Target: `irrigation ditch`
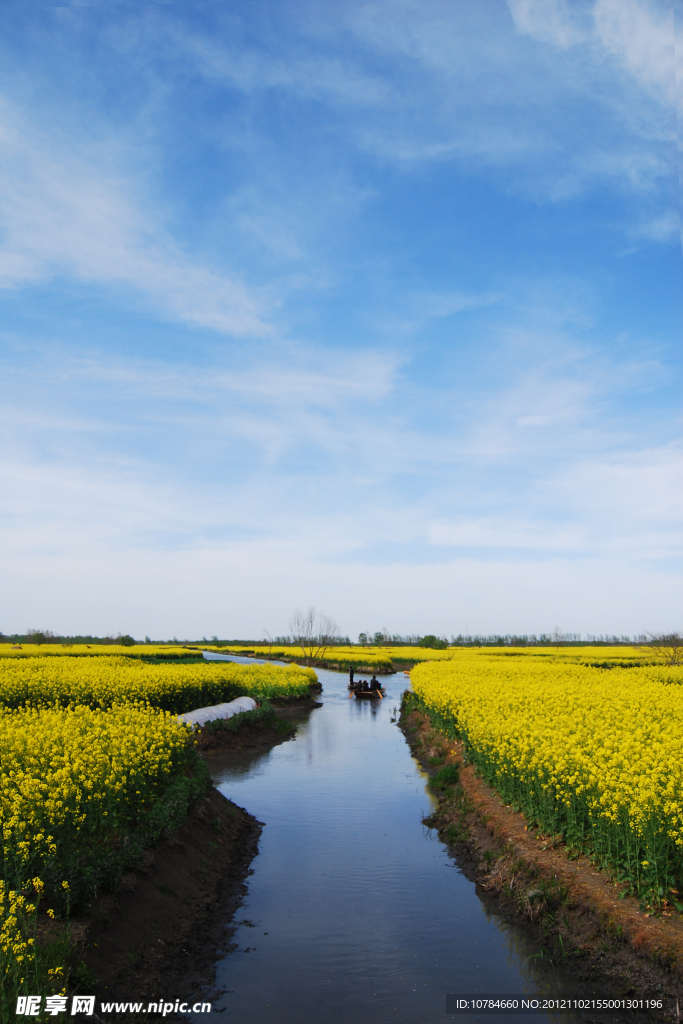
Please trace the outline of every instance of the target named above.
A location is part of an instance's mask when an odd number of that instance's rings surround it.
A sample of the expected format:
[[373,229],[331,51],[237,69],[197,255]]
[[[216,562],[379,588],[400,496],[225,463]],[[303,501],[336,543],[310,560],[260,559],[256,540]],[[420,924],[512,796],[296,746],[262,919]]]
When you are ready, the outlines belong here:
[[[195,805],[179,828],[144,853],[143,860],[123,877],[118,892],[101,894],[93,903],[69,920],[65,934],[63,925],[44,916],[40,926],[41,942],[62,948],[67,944],[71,987],[79,991],[96,991],[100,1000],[149,1003],[171,993],[191,1002],[197,993],[212,983],[217,958],[231,949],[231,924],[245,895],[250,866],[256,854],[263,823],[212,787]],[[297,728],[291,721],[322,706],[313,697],[283,696],[262,703],[256,710],[209,723],[196,733],[197,750],[206,758],[218,751],[264,751],[294,738]],[[152,1013],[140,1015],[117,1014],[116,1020],[126,1021],[163,1019]],[[162,1018],[168,1021],[186,1019],[171,1012]]]
[[[271,854],[260,871],[272,871],[272,854],[321,846],[316,855],[318,898],[326,913],[350,916],[349,904],[357,898],[367,921],[372,921],[373,900],[378,900],[378,955],[388,963],[393,955],[401,962],[423,947],[427,956],[468,958],[470,945],[493,942],[483,917],[510,925],[508,939],[527,984],[543,983],[543,973],[576,995],[669,997],[683,1007],[683,920],[650,916],[584,856],[572,859],[557,837],[541,834],[477,777],[463,746],[438,730],[413,692],[404,693],[397,717],[386,701],[358,709],[346,697],[344,678],[328,673],[325,710],[308,740],[291,746],[288,783],[281,767],[255,795],[268,793],[268,785],[280,785],[265,809],[239,788],[233,794],[269,823]],[[238,920],[240,908],[255,900],[251,881],[264,822],[213,787],[194,807],[182,826],[147,852],[142,863],[124,877],[119,892],[103,896],[70,924],[73,971],[80,991],[95,987],[100,1000],[153,1002],[168,992],[190,1000],[208,991],[229,1000],[230,971],[244,977],[246,1002],[233,1004],[239,1020],[264,1018],[257,1004],[252,1011],[249,1000],[279,970],[291,982],[292,969],[274,952],[270,961],[252,957],[239,929],[251,939],[252,920]],[[356,804],[349,785],[361,760],[377,757],[386,774],[396,759],[412,763],[408,750],[427,777],[432,810],[422,819],[426,830],[434,831],[466,880],[474,885],[480,907],[460,937],[452,917],[469,898],[461,887],[449,905],[437,876],[430,873],[430,855],[414,837],[408,854],[401,851],[409,821],[419,820],[408,774],[396,776],[405,795],[394,807],[393,789],[380,785]],[[270,749],[287,743],[322,705],[312,697],[276,698],[259,709],[203,728],[197,735],[197,746],[207,763],[216,758],[268,758]],[[282,951],[290,944],[290,906],[302,907],[311,894],[312,877],[303,872],[301,880],[286,876],[288,898],[259,904],[273,936],[282,924]],[[327,995],[322,978],[319,997],[308,968],[325,970],[325,945],[307,934],[306,917],[301,919],[301,949],[292,944],[292,961],[308,966],[299,982],[314,1008]],[[350,875],[338,838],[354,827],[353,856],[379,857],[386,872],[381,886],[369,881],[361,893]],[[391,908],[402,928],[412,928],[416,906],[422,914],[429,898],[434,901],[432,932],[419,920],[417,932],[396,955],[386,943],[382,915]],[[378,985],[372,976],[349,1020],[377,1020],[369,991]],[[652,1021],[653,1015],[591,1014],[583,1019],[597,1022]],[[340,938],[330,939],[332,958],[340,941],[354,943],[360,927],[371,948],[374,936],[360,921]],[[283,786],[291,784],[294,794],[306,785],[306,805],[282,802]],[[410,986],[401,996],[407,1003],[402,1020],[424,1019],[412,1016],[408,1001],[419,997]],[[423,976],[438,988],[441,971],[425,966]],[[117,1015],[117,1021],[156,1020],[156,1015]],[[310,944],[323,963],[322,969],[305,959]],[[319,872],[322,866],[336,881],[329,887]],[[312,733],[318,737],[318,755],[310,745]],[[316,774],[316,755],[325,770]],[[170,1013],[165,1020],[188,1020]],[[529,942],[515,937],[526,931]]]

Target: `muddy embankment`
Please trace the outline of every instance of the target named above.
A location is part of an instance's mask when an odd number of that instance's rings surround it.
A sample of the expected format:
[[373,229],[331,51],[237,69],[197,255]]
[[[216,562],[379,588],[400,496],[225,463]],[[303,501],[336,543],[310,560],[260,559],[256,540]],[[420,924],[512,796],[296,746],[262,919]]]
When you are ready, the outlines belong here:
[[561,841],[530,827],[525,818],[508,805],[477,776],[462,746],[435,729],[411,693],[403,697],[400,725],[414,756],[433,779],[429,787],[438,801],[438,809],[423,823],[437,830],[466,876],[474,881],[485,902],[492,901],[497,914],[523,923],[533,933],[542,957],[551,960],[580,990],[606,996],[670,997],[683,1008],[683,918],[679,915],[653,916],[644,911],[637,900],[629,896],[602,871],[598,871],[587,857],[571,859]]
[[[71,918],[72,963],[77,965],[78,991],[96,992],[98,1000],[155,1002],[160,999],[193,1001],[212,984],[218,953],[231,948],[230,924],[245,894],[250,865],[256,853],[263,823],[213,789],[194,807],[179,830],[146,852],[144,861],[124,878],[118,893],[101,896],[82,916]],[[286,697],[272,700],[275,715],[251,724],[246,717],[237,730],[204,729],[196,734],[198,748],[207,759],[215,752],[243,752],[264,750],[294,737],[297,728],[288,720],[322,705],[309,697]],[[144,1020],[154,1020],[155,1014],[145,1014]],[[117,1020],[126,1020],[125,1015],[117,1014]],[[177,1019],[172,1013],[165,1020]]]

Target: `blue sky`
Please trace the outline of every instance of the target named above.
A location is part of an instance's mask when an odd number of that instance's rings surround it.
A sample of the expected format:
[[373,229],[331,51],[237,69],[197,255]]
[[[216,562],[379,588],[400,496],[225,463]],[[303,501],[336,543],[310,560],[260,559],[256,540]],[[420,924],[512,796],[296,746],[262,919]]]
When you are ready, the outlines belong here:
[[0,628],[251,638],[285,632],[295,606],[321,606],[351,636],[385,627],[394,632],[633,632],[681,628],[681,203],[682,9],[656,0],[393,0],[328,3],[264,1],[222,4],[7,6],[0,15],[0,331],[3,593]]

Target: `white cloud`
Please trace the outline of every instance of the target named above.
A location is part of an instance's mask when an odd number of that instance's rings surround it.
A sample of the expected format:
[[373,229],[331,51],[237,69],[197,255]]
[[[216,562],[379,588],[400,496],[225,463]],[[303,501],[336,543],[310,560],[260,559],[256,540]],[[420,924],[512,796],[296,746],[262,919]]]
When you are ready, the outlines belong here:
[[621,534],[620,544],[626,540],[632,544],[632,558],[645,557],[642,533],[647,535],[649,548],[653,538],[657,537],[656,543],[671,553],[683,545],[681,526],[683,519],[683,450],[678,444],[624,453],[608,459],[582,460],[565,472],[561,481],[555,481],[554,489],[567,508],[578,512],[591,514],[602,527],[607,543],[611,544],[616,532]]
[[[161,39],[169,56],[191,61],[195,68],[207,78],[229,84],[248,94],[280,89],[305,97],[329,97],[341,103],[364,106],[386,102],[389,92],[388,84],[380,76],[370,74],[354,61],[323,53],[317,53],[301,44],[289,46],[286,56],[270,53],[266,47],[246,49],[238,44],[197,33],[189,33],[168,21],[160,27]],[[226,36],[231,36],[230,25]]]
[[507,499],[505,513],[434,518],[427,533],[429,544],[464,549],[485,549],[492,551],[527,552],[532,556],[541,552],[569,558],[607,558],[626,566],[659,563],[663,569],[677,567],[683,555],[683,452],[680,447],[669,446],[661,448],[628,452],[609,458],[580,459],[544,474],[543,479],[526,487],[522,502]]
[[[96,139],[76,123],[88,118],[65,86],[63,120],[3,110],[0,167],[0,280],[7,289],[69,279],[123,291],[125,304],[143,301],[164,317],[233,334],[266,336],[259,346],[211,350],[202,336],[185,334],[175,349],[133,321],[130,338],[115,324],[112,346],[160,352],[155,360],[73,355],[67,348],[41,352],[25,334],[9,361],[14,408],[4,403],[2,541],[11,593],[1,628],[119,628],[131,632],[245,634],[258,622],[283,631],[282,610],[313,601],[329,609],[351,633],[374,619],[395,629],[436,631],[565,628],[627,630],[664,626],[674,590],[668,574],[680,553],[679,453],[667,412],[638,401],[637,387],[661,384],[662,368],[647,360],[648,337],[615,339],[601,324],[623,314],[619,267],[600,256],[621,189],[629,193],[630,238],[668,241],[677,221],[658,191],[670,172],[664,17],[654,5],[511,0],[515,26],[500,4],[453,4],[447,0],[393,0],[326,7],[313,29],[283,16],[271,45],[255,50],[240,35],[211,38],[164,11],[172,40],[143,39],[129,86],[134,105],[153,104],[156,135],[136,124]],[[584,194],[596,181],[609,184],[610,208],[593,203],[552,224],[500,200],[500,239],[483,243],[464,203],[485,196],[496,168],[501,188],[560,202]],[[165,212],[181,221],[196,199],[174,160],[183,119],[199,116],[186,137],[209,150],[211,209],[185,248],[166,225]],[[448,195],[463,181],[463,223],[446,224],[442,245],[463,244],[462,264],[426,247],[441,213],[419,205]],[[268,338],[274,296],[305,289],[298,320],[315,345]],[[576,266],[582,238],[589,246],[592,283],[532,278],[540,260]],[[423,331],[414,364],[370,347],[379,329],[394,347],[397,332]],[[253,265],[271,288],[259,292],[220,268]],[[448,161],[478,175],[472,182],[418,164]],[[643,351],[638,366],[616,355],[622,344]],[[316,302],[316,292],[342,281],[332,303]],[[517,279],[490,270],[502,260],[519,267]],[[104,133],[111,108],[100,106],[95,122]],[[377,215],[355,223],[370,196]],[[51,333],[68,337],[67,317]],[[93,71],[80,53],[83,81]],[[297,269],[276,280],[283,262]],[[69,605],[71,623],[54,620]]]
[[508,6],[518,31],[532,36],[537,39],[563,47],[573,46],[588,40],[590,36],[590,27],[586,23],[586,8],[585,4],[563,0],[508,0]]
[[522,549],[533,552],[545,551],[555,553],[585,553],[588,545],[584,529],[576,526],[513,520],[510,516],[500,517],[483,516],[479,519],[469,519],[455,522],[435,521],[429,528],[428,536],[430,544],[469,549],[490,549],[498,551],[508,549],[518,551]]
[[675,101],[675,66],[674,14],[672,3],[659,0],[597,0],[590,4],[567,0],[507,0],[518,31],[540,41],[552,43],[561,48],[568,48],[583,44],[595,47],[612,56],[645,88],[653,91],[658,98],[669,105]]
[[71,277],[79,281],[127,288],[139,294],[165,317],[229,333],[262,335],[268,331],[264,321],[265,301],[241,282],[195,262],[166,232],[134,182],[120,169],[115,140],[98,146],[56,131],[49,133],[36,128],[6,104],[0,108],[0,137],[3,145],[0,161],[0,287],[14,288],[60,277]]
[[[329,10],[314,5],[273,39],[271,25],[261,25],[262,45],[254,46],[238,22],[224,27],[226,39],[217,39],[192,27],[166,22],[157,33],[164,57],[209,79],[253,96],[275,88],[296,101],[316,96],[332,114],[323,136],[354,145],[378,159],[408,164],[458,162],[467,167],[525,169],[506,182],[507,188],[554,200],[566,200],[607,179],[628,190],[652,190],[672,171],[656,147],[670,138],[669,115],[661,110],[661,83],[668,79],[665,22],[656,12],[625,0],[628,11],[621,12],[608,0],[600,0],[597,7],[560,0],[509,0],[516,35],[493,5],[451,5],[440,0],[394,0],[388,3],[351,3]],[[298,240],[283,216],[272,238],[247,193],[246,219],[255,235],[285,254],[300,256]],[[643,34],[638,44],[628,40],[631,28]],[[529,38],[553,46],[528,46]],[[231,145],[236,145],[231,124]]]
[[[382,354],[340,356],[326,367],[322,357],[299,352],[297,362],[204,370],[146,360],[70,359],[62,352],[34,361],[23,385],[15,372],[12,385],[24,412],[20,424],[6,407],[0,533],[13,602],[0,610],[5,633],[38,622],[51,629],[123,630],[138,635],[250,635],[263,624],[275,633],[287,629],[279,618],[294,606],[314,602],[329,609],[352,635],[376,618],[401,631],[540,631],[561,622],[568,628],[592,632],[671,628],[672,568],[681,555],[681,449],[669,444],[638,449],[632,437],[612,437],[610,422],[598,415],[610,380],[622,390],[630,369],[589,366],[557,338],[535,376],[520,362],[516,378],[472,397],[463,426],[432,432],[420,417],[454,399],[446,384],[422,397],[399,381],[396,358]],[[247,460],[221,460],[220,445],[238,442]],[[169,442],[174,457],[165,461],[156,449]],[[143,432],[151,425],[152,444],[147,455]],[[133,454],[126,455],[126,436],[136,439]]]
[[680,210],[673,210],[645,220],[633,227],[631,235],[635,241],[656,242],[668,242],[681,239],[682,222]]
[[[392,463],[399,459],[400,441],[391,438],[396,418],[387,411],[402,360],[395,354],[372,351],[325,353],[302,348],[260,350],[257,362],[228,369],[225,365],[199,366],[186,363],[171,365],[159,359],[118,359],[101,355],[74,355],[60,346],[41,350],[25,373],[13,373],[13,396],[0,410],[5,452],[21,449],[20,461],[29,463],[46,445],[42,439],[48,431],[50,451],[73,466],[81,457],[91,464],[91,448],[107,442],[123,452],[159,431],[168,439],[171,430],[186,458],[204,460],[208,451],[221,460],[229,450],[234,464],[246,462],[252,475],[287,458],[303,459],[306,452],[318,464],[321,477],[334,473],[338,460],[364,460],[367,452],[375,462],[387,457]],[[157,479],[157,470],[148,465],[144,474]]]
[[596,35],[601,44],[645,87],[653,90],[665,102],[672,105],[675,101],[675,49],[673,4],[669,2],[643,2],[639,0],[597,0],[594,11]]
[[301,545],[244,541],[223,546],[208,545],[176,552],[132,551],[113,558],[73,545],[68,561],[50,552],[8,557],[4,570],[14,582],[10,600],[0,602],[0,620],[5,633],[24,631],[31,622],[59,632],[129,632],[136,636],[195,638],[210,634],[234,638],[258,638],[266,627],[274,635],[288,632],[287,622],[292,609],[312,603],[325,608],[353,638],[370,624],[399,632],[476,633],[550,633],[558,622],[571,631],[618,634],[680,629],[679,581],[674,574],[625,564],[608,558],[580,560],[545,559],[540,562],[459,558],[432,564],[365,565],[356,561],[341,565],[310,557]]
[[[662,88],[673,81],[671,19],[627,1],[628,12],[619,14],[607,0],[594,10],[589,5],[555,0],[516,0],[510,4],[519,36],[506,34],[503,22],[484,6],[457,8],[436,1],[395,4],[395,17],[386,17],[386,5],[363,4],[352,23],[361,41],[408,63],[404,72],[411,77],[411,89],[403,94],[398,80],[383,123],[358,125],[358,144],[381,158],[407,163],[456,161],[468,167],[514,170],[505,187],[540,200],[567,201],[604,182],[627,192],[657,193],[674,174],[669,152],[662,148],[671,140],[670,91]],[[546,45],[531,48],[524,43],[524,35]],[[629,29],[643,33],[638,42],[629,41]]]
[[[447,385],[422,396],[397,378],[398,361],[383,354],[339,355],[332,368],[299,353],[300,363],[202,371],[188,365],[173,368],[151,361],[39,359],[22,388],[14,378],[21,416],[7,404],[2,420],[6,458],[3,516],[15,548],[71,547],[65,538],[74,535],[94,550],[132,550],[149,542],[166,549],[203,546],[216,530],[228,544],[236,531],[304,546],[309,560],[392,544],[402,550],[426,544],[553,554],[571,558],[608,552],[626,562],[677,557],[680,526],[680,450],[670,446],[638,451],[633,438],[603,416],[611,384],[622,392],[637,369],[585,366],[579,352],[557,364],[551,349],[544,367],[517,367],[517,378],[458,400]],[[427,406],[432,414],[461,402],[451,429],[420,423]],[[156,452],[162,438],[174,451],[171,473]],[[215,466],[200,485],[187,486],[198,466]],[[90,412],[78,417],[73,412],[87,394]],[[63,395],[70,411],[62,418],[56,411]],[[230,456],[231,475],[224,478],[225,450]],[[152,462],[145,454],[147,432],[152,440]],[[640,378],[653,371],[641,366]]]
[[318,406],[330,409],[351,400],[376,402],[385,398],[391,389],[400,358],[395,354],[376,351],[340,352],[333,355],[299,347],[290,349],[284,359],[282,351],[271,351],[252,366],[227,370],[213,365],[209,371],[190,364],[172,365],[156,359],[123,360],[105,356],[70,357],[55,350],[52,357],[61,364],[63,375],[69,379],[100,383],[109,388],[122,388],[145,396],[208,403],[222,395],[286,407]]

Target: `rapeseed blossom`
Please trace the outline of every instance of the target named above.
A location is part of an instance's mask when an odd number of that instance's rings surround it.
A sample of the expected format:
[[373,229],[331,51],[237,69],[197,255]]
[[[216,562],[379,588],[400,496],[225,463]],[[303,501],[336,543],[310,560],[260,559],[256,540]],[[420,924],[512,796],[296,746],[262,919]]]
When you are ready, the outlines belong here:
[[508,803],[513,803],[546,831],[563,835],[569,845],[589,852],[619,878],[660,898],[683,877],[683,668],[658,665],[600,668],[580,663],[578,657],[506,657],[462,652],[448,663],[420,664],[411,675],[413,688],[437,722],[450,734],[462,738],[471,760]]
[[118,704],[143,701],[155,707],[178,714],[200,707],[220,703],[243,694],[266,698],[279,694],[309,694],[309,685],[317,679],[313,670],[293,665],[286,668],[273,665],[241,665],[229,662],[189,664],[149,664],[122,656],[60,657],[50,656],[0,660],[0,707],[45,706],[77,704],[106,708]]
[[139,855],[141,846],[181,820],[190,801],[207,785],[186,730],[173,715],[138,703],[102,710],[81,706],[0,710],[0,821],[2,828],[0,862],[0,1005],[5,1005],[7,994],[20,991],[36,973],[35,925],[37,901],[48,888],[50,898],[68,909],[71,899],[94,895],[102,885],[112,884]]
[[[0,711],[0,819],[2,823],[2,878],[23,881],[38,869],[42,879],[62,877],[71,861],[84,863],[92,856],[102,860],[121,845],[172,780],[184,773],[196,755],[188,743],[188,731],[174,716],[142,705],[128,704],[102,711],[83,706],[44,709],[24,708]],[[96,871],[91,880],[96,885]]]
[[[308,694],[316,673],[297,666],[214,664],[151,664],[109,651],[75,658],[59,650],[0,659],[0,1017],[18,991],[35,990],[40,973],[35,942],[37,901],[45,890],[57,911],[95,894],[103,885],[115,886],[122,873],[138,861],[143,848],[181,823],[191,803],[208,787],[208,774],[193,745],[188,728],[177,721],[177,714],[245,694],[264,698],[278,694]],[[41,976],[50,984],[63,984],[64,967],[57,966]]]

